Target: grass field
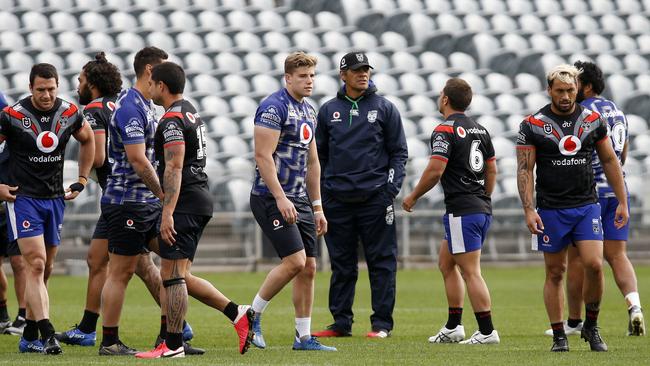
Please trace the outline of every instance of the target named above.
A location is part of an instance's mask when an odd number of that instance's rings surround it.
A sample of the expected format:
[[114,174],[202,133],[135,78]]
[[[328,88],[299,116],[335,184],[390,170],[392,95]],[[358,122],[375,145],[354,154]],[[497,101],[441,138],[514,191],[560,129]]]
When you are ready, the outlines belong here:
[[[393,337],[382,340],[367,340],[364,335],[369,329],[370,306],[367,273],[361,272],[354,309],[356,316],[352,337],[337,339],[323,339],[323,343],[336,346],[340,351],[335,353],[291,351],[294,321],[289,287],[274,299],[265,314],[263,326],[268,347],[265,351],[252,347],[246,355],[240,356],[236,349],[236,336],[225,316],[195,301],[191,301],[188,319],[195,331],[194,345],[205,348],[206,355],[186,358],[182,360],[137,360],[133,358],[106,358],[97,356],[97,347],[83,347],[64,346],[64,354],[58,357],[17,353],[17,337],[0,335],[0,365],[93,365],[152,364],[158,362],[194,365],[236,364],[329,365],[379,364],[426,365],[442,364],[465,365],[491,364],[506,365],[539,364],[638,365],[650,363],[650,337],[625,337],[627,315],[622,297],[615,286],[609,268],[606,273],[606,288],[600,318],[603,336],[611,351],[604,354],[590,352],[586,343],[576,337],[570,337],[571,352],[567,354],[553,354],[549,352],[551,339],[542,334],[548,323],[542,300],[543,271],[540,265],[533,267],[509,268],[485,267],[484,274],[492,295],[494,324],[501,336],[501,345],[490,346],[431,345],[426,340],[445,323],[447,307],[440,274],[434,270],[400,271],[398,275],[398,290]],[[125,343],[142,350],[150,348],[157,334],[159,319],[158,309],[139,280],[134,278],[129,289],[120,334]],[[55,277],[50,281],[51,317],[58,330],[63,330],[80,320],[85,297],[86,279],[78,277]],[[263,278],[264,273],[219,273],[204,276],[239,304],[250,302]],[[312,329],[320,329],[332,321],[327,309],[328,273],[318,273]],[[636,266],[642,300],[650,302],[650,266]],[[463,324],[470,335],[476,328],[476,322],[467,299]],[[9,304],[11,315],[15,317],[16,305],[11,292]]]

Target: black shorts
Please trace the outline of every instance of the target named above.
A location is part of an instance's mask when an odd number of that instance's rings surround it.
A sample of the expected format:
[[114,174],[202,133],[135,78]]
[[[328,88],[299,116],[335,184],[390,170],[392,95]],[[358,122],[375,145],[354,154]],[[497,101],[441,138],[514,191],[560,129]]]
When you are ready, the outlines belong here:
[[262,196],[250,195],[250,206],[256,220],[264,233],[270,240],[280,258],[286,257],[304,249],[306,253],[307,257],[317,257],[318,253],[316,228],[312,208],[310,203],[308,197],[296,198],[289,198],[294,205],[298,213],[298,220],[296,224],[288,225],[279,211],[275,199],[270,195]]
[[148,243],[158,235],[162,208],[160,202],[154,203],[126,203],[121,205],[115,204],[102,204],[102,213],[108,225],[108,251],[115,254],[127,256],[134,256],[140,254],[148,248]]
[[108,239],[108,236],[109,226],[104,214],[101,212],[95,227],[95,229],[92,236],[92,239]]
[[[6,214],[3,209],[0,213],[0,256],[4,257],[8,257],[12,256],[21,255],[17,242],[17,241],[10,242],[8,235],[8,226],[6,218]],[[0,204],[0,205],[4,206],[4,203]]]
[[175,236],[176,242],[172,247],[160,238],[158,239],[159,245],[160,257],[171,260],[176,259],[188,259],[193,262],[199,241],[205,227],[211,219],[211,216],[185,214],[173,213],[174,225],[174,229],[177,233]]

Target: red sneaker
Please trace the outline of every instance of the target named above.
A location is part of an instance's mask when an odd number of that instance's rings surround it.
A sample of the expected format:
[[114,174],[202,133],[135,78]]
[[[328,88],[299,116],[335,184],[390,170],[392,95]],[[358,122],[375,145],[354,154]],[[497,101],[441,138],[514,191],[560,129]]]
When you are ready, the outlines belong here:
[[349,332],[343,331],[336,327],[335,324],[333,324],[329,326],[324,330],[315,332],[312,332],[312,336],[317,337],[344,337],[351,336],[351,332]]
[[238,305],[238,315],[233,323],[239,339],[239,351],[241,355],[245,354],[248,349],[253,338],[253,332],[252,325],[253,321],[254,313],[251,306],[245,305]]
[[169,348],[167,347],[165,342],[164,341],[157,346],[157,347],[150,351],[142,352],[135,354],[136,359],[137,358],[144,359],[151,359],[160,358],[163,354],[164,353],[169,351]]
[[386,330],[381,330],[373,331],[375,330],[372,331],[367,333],[367,337],[370,338],[386,338],[390,336],[391,334],[391,332]]

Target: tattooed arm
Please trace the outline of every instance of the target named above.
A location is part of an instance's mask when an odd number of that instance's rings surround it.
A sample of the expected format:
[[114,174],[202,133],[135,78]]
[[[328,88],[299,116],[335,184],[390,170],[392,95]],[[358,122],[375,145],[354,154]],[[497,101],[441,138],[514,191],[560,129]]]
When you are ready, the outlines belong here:
[[185,144],[170,144],[164,147],[164,156],[165,166],[163,178],[163,185],[164,195],[162,219],[160,232],[163,240],[170,244],[175,243],[174,233],[175,235],[173,215],[178,199],[180,193],[182,177],[182,171],[184,159],[185,148]]
[[517,182],[520,199],[524,210],[526,221],[526,225],[532,234],[540,234],[544,228],[541,219],[535,210],[533,199],[534,182],[533,179],[533,171],[536,159],[536,154],[534,146],[526,145],[517,145]]
[[124,145],[127,158],[136,173],[151,192],[160,199],[163,200],[163,192],[156,172],[151,163],[148,159],[145,152],[145,143],[136,143],[134,144],[126,144]]

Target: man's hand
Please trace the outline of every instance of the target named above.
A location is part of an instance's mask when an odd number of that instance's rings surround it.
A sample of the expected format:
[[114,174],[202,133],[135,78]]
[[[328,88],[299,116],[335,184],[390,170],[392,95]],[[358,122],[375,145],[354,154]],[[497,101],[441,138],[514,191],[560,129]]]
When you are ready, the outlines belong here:
[[80,182],[76,182],[72,184],[65,190],[64,200],[72,200],[76,198],[84,189],[85,185]]
[[276,204],[278,208],[284,219],[289,225],[297,223],[298,214],[296,209],[293,203],[285,196],[285,197],[276,200]]
[[177,233],[174,229],[174,222],[173,215],[169,214],[163,214],[161,222],[160,235],[164,242],[169,246],[173,246],[176,241],[174,237]]
[[535,210],[526,210],[525,213],[526,224],[531,234],[543,234],[544,226],[541,218]]
[[621,229],[623,227],[627,224],[629,219],[629,215],[628,208],[626,203],[619,203],[617,207],[615,212],[614,225],[617,229]]
[[11,186],[3,184],[0,184],[0,199],[1,201],[14,202],[16,198],[17,197],[11,193],[14,192],[18,190],[18,186]]
[[415,205],[417,201],[418,200],[414,198],[412,194],[410,194],[406,197],[405,197],[402,203],[402,208],[407,212],[412,212],[413,208]]
[[317,211],[315,212],[314,213],[314,218],[316,226],[318,236],[321,236],[327,233],[328,225],[328,223],[326,219],[323,211]]

